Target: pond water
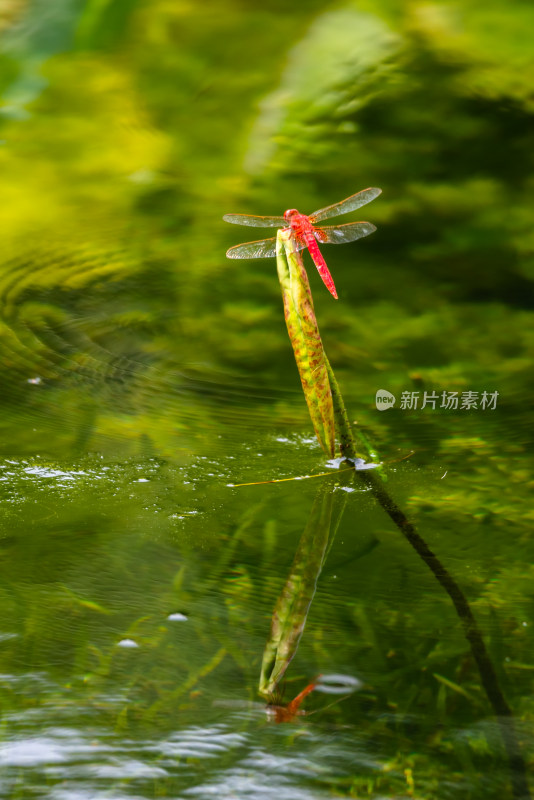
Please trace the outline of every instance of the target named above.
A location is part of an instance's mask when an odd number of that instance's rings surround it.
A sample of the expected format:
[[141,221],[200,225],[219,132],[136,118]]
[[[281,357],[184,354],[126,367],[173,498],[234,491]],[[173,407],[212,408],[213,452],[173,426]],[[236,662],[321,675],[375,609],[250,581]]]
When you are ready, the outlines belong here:
[[[0,797],[62,799],[211,798],[527,798],[534,779],[534,545],[532,538],[533,245],[532,232],[534,85],[531,39],[534,11],[528,4],[461,2],[407,3],[393,1],[297,4],[209,1],[202,5],[139,0],[12,0],[0,11],[0,159],[2,176],[0,286],[0,488],[2,492],[0,614]],[[353,424],[366,434],[381,470],[357,471],[325,456],[313,434],[287,334],[274,259],[227,260],[226,248],[264,235],[223,223],[223,213],[279,214],[295,206],[308,213],[370,186],[382,187],[382,196],[342,222],[365,218],[378,227],[370,238],[324,251],[340,297],[329,296],[306,253],[316,315]],[[393,408],[379,410],[376,394],[395,397]]]

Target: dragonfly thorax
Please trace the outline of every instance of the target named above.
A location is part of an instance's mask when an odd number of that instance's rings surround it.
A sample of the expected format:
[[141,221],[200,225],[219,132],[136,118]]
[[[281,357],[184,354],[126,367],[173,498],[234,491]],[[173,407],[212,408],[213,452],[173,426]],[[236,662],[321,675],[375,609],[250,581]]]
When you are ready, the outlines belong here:
[[306,234],[313,231],[309,217],[301,213],[296,209],[289,209],[284,214],[284,218],[289,224],[289,226],[297,239],[303,239]]

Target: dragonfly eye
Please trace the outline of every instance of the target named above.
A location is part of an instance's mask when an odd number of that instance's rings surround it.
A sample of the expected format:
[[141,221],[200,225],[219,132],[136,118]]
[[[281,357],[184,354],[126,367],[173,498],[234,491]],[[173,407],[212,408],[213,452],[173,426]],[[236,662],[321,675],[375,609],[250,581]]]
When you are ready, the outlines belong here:
[[294,209],[289,209],[287,210],[286,210],[283,216],[286,221],[290,221],[291,217],[298,214],[298,210]]

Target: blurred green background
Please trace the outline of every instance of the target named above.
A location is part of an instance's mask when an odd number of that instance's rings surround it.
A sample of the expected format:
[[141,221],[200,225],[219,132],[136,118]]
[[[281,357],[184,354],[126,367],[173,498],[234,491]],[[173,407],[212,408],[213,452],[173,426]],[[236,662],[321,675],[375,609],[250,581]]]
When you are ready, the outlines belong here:
[[[323,340],[349,408],[389,466],[388,488],[462,585],[474,608],[518,724],[528,763],[534,754],[532,527],[534,196],[534,6],[525,0],[303,2],[232,0],[4,0],[0,4],[0,404],[0,446],[3,505],[0,669],[5,696],[0,761],[9,767],[0,794],[10,798],[162,797],[317,798],[340,796],[452,798],[511,797],[508,767],[477,671],[449,601],[364,491],[353,493],[323,574],[285,699],[322,671],[358,675],[367,691],[293,727],[268,727],[261,713],[237,705],[255,696],[269,619],[309,513],[318,480],[233,490],[227,485],[325,472],[324,458],[316,446],[286,333],[274,260],[229,261],[225,249],[263,234],[223,223],[223,213],[281,214],[288,206],[309,213],[372,185],[384,193],[356,216],[376,224],[376,234],[351,245],[323,249],[341,299],[334,301],[305,255]],[[403,392],[499,392],[496,410],[400,409]],[[397,406],[383,414],[374,407],[379,388],[396,394]],[[187,624],[165,622],[177,610],[188,617]],[[137,642],[139,651],[116,647],[125,638]]]

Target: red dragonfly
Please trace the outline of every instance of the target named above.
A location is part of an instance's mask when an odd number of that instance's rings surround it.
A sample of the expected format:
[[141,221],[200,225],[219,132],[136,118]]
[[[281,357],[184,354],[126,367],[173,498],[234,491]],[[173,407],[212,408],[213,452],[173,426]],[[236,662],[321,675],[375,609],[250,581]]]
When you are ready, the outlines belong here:
[[[287,210],[283,216],[260,216],[237,214],[227,214],[222,218],[230,223],[259,227],[270,227],[291,228],[297,250],[307,248],[324,283],[335,299],[338,297],[332,277],[316,242],[336,244],[351,242],[375,232],[376,227],[368,222],[354,222],[335,226],[317,227],[316,223],[326,219],[351,212],[375,199],[382,191],[378,188],[368,188],[336,203],[319,210],[310,215],[305,215],[294,209]],[[276,255],[276,237],[241,244],[230,248],[226,254],[228,258],[266,258]]]

